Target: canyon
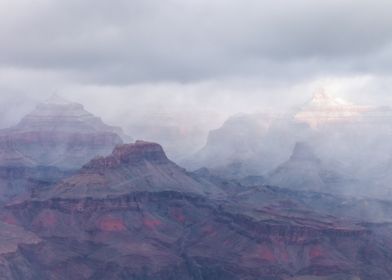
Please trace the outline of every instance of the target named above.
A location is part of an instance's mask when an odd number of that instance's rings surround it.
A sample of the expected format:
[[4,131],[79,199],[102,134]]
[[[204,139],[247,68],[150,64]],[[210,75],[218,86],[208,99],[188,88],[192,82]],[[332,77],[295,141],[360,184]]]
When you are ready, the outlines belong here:
[[[255,175],[241,178],[225,169],[202,168],[193,172],[186,170],[169,159],[160,144],[138,140],[130,144],[119,130],[108,127],[82,110],[82,106],[56,99],[37,107],[41,111],[28,116],[15,128],[1,132],[3,136],[1,159],[2,203],[0,213],[0,279],[11,280],[121,279],[166,280],[182,279],[223,280],[231,279],[268,280],[351,280],[390,279],[392,258],[392,201],[370,196],[355,196],[338,190],[350,184],[357,184],[339,164],[322,159],[308,142],[296,142],[289,158],[264,176]],[[31,133],[52,134],[45,129],[51,124],[55,135],[74,135],[64,139],[55,137],[50,139],[52,145],[41,144],[41,138],[31,137]],[[70,139],[78,139],[78,147],[84,151],[78,160],[71,160],[74,143]],[[53,107],[63,108],[67,113],[58,120],[51,111]],[[69,149],[60,153],[56,151],[41,159],[41,155],[58,146]],[[90,130],[85,127],[97,122],[98,126]],[[29,141],[21,141],[27,132]],[[233,165],[233,171],[242,167]],[[86,161],[87,154],[92,157]]]

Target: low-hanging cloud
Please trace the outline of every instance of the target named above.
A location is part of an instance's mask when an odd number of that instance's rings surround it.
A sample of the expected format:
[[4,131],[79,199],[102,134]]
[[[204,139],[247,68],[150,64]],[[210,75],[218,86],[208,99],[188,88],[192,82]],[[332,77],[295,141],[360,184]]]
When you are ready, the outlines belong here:
[[96,0],[80,1],[72,0],[68,1],[42,0],[33,2],[24,0],[5,1],[0,4],[0,33],[2,40],[0,48],[0,62],[2,66],[39,69],[48,69],[65,72],[74,79],[85,82],[110,84],[168,80],[183,81],[199,80],[231,76],[243,76],[256,75],[270,79],[286,79],[292,76],[298,78],[315,73],[336,72],[348,73],[368,71],[389,72],[392,31],[392,20],[389,12],[392,8],[391,1],[361,1],[343,0],[322,1],[300,0],[290,1],[252,0],[238,1],[170,0],[165,2],[154,0],[110,1]]
[[[0,4],[0,69],[1,115],[0,126],[4,127],[15,123],[39,101],[56,92],[65,97],[85,104],[88,109],[110,123],[122,126],[136,138],[147,137],[142,128],[152,124],[179,131],[184,150],[196,150],[203,145],[209,130],[219,127],[227,117],[238,112],[250,112],[291,106],[305,102],[315,88],[324,87],[331,93],[361,103],[390,104],[392,52],[392,2],[385,0],[375,1],[333,0],[326,1],[298,0],[287,1],[281,0],[186,0],[118,0],[108,1],[100,0],[70,1],[50,0],[2,0]],[[166,142],[174,142],[175,135]],[[158,135],[154,140],[161,140]]]

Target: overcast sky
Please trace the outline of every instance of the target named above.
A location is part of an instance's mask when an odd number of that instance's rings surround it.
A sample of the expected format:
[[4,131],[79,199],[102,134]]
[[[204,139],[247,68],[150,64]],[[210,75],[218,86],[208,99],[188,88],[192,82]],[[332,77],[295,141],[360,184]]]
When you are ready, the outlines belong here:
[[55,91],[66,98],[81,102],[92,112],[103,117],[105,121],[127,127],[145,122],[169,123],[173,125],[195,127],[195,131],[204,131],[218,126],[228,116],[237,112],[249,112],[271,108],[287,107],[305,102],[316,88],[323,87],[332,94],[358,103],[385,104],[392,105],[392,1],[386,0],[100,0],[0,0],[0,80],[1,102],[0,126],[4,127],[15,122],[39,100],[45,99]]

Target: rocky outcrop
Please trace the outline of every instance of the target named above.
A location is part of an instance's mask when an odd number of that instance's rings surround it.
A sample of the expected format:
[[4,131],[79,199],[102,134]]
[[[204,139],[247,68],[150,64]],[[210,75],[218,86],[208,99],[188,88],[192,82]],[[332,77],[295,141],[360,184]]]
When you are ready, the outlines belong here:
[[119,128],[106,125],[101,120],[85,110],[81,104],[66,101],[56,96],[45,102],[37,105],[36,109],[32,112],[26,115],[16,126],[0,131],[0,164],[3,166],[53,166],[65,169],[77,169],[94,157],[100,155],[106,155],[110,153],[115,146],[129,140]]
[[300,190],[307,190],[323,192],[342,193],[349,190],[355,183],[355,181],[344,174],[344,168],[337,162],[327,162],[320,159],[315,153],[309,144],[302,142],[297,142],[294,148],[292,154],[288,160],[280,165],[266,176],[266,182],[269,184],[286,188]]
[[62,181],[58,184],[50,191],[37,196],[37,199],[46,199],[50,197],[67,197],[71,198],[92,197],[105,197],[111,195],[125,194],[132,192],[143,192],[174,191],[216,196],[222,196],[223,192],[218,187],[211,183],[207,182],[202,183],[196,180],[185,171],[167,158],[162,148],[159,144],[140,141],[137,141],[133,144],[125,144],[116,147],[111,155],[94,159],[89,162],[75,175]]
[[146,142],[138,140],[133,144],[120,145],[116,147],[110,156],[97,158],[92,160],[83,167],[86,170],[114,169],[123,166],[127,166],[131,165],[135,167],[142,164],[147,161],[153,164],[166,164],[170,162],[166,155],[161,146],[155,143]]
[[0,256],[7,254],[17,252],[19,244],[37,244],[41,241],[36,235],[31,232],[29,232],[18,226],[8,223],[0,222]]
[[40,243],[41,239],[31,232],[26,231],[21,227],[12,224],[0,222],[0,279],[33,279],[39,275],[39,272],[34,269],[28,259],[23,254],[20,249],[21,246],[34,246]]

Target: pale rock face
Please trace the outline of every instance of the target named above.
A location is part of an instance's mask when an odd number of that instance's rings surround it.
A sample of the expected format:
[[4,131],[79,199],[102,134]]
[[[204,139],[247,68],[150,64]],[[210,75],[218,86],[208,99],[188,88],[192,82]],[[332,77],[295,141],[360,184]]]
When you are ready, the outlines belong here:
[[347,102],[339,98],[334,98],[326,94],[324,90],[318,90],[314,95],[311,100],[300,109],[301,110],[294,115],[295,120],[309,124],[313,128],[317,128],[321,125],[330,123],[345,122],[349,122],[353,121],[358,120],[361,114],[371,111],[373,109],[371,107],[355,105]]

